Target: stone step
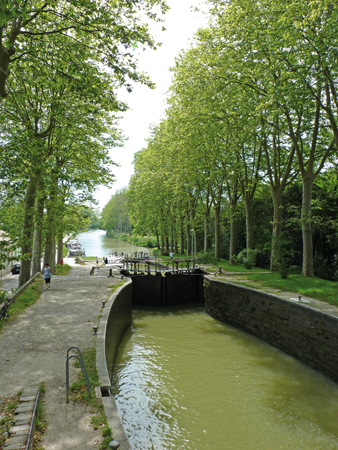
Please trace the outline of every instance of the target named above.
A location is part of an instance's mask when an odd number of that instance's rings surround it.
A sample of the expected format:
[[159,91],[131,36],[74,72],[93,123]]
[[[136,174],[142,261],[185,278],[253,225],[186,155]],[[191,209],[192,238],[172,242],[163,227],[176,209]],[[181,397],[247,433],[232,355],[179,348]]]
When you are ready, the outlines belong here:
[[9,430],[9,439],[5,442],[4,450],[19,450],[26,449],[30,435],[31,426],[34,426],[33,422],[35,414],[35,408],[39,390],[39,386],[31,386],[26,388],[25,388],[20,397],[19,403],[16,409],[14,419],[15,423]]

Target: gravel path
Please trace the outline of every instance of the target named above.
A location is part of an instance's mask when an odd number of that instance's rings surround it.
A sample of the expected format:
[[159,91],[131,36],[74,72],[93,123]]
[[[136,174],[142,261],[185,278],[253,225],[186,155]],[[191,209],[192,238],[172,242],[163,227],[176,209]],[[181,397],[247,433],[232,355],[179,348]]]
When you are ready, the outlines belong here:
[[[37,302],[29,308],[16,320],[8,324],[0,336],[0,397],[13,395],[27,386],[36,385],[44,382],[46,387],[45,404],[46,418],[48,425],[42,446],[49,450],[88,449],[98,448],[102,441],[101,433],[94,430],[90,423],[91,413],[85,405],[66,403],[65,366],[67,349],[74,345],[83,350],[94,345],[93,326],[98,324],[98,318],[103,300],[107,300],[111,294],[110,286],[117,284],[119,280],[102,276],[89,276],[90,266],[74,266],[68,276],[53,276],[50,289],[44,291]],[[70,364],[70,383],[75,380],[78,370]],[[74,260],[64,260],[68,264]]]

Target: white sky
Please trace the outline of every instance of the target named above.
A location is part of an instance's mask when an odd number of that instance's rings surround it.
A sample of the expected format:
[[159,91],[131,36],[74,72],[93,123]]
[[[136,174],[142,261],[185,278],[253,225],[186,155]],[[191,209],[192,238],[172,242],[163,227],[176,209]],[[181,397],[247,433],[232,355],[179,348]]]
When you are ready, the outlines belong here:
[[[116,167],[113,171],[116,177],[116,181],[111,189],[102,186],[97,190],[95,197],[99,203],[98,208],[102,209],[116,191],[128,185],[129,181],[134,169],[132,164],[134,153],[146,146],[145,139],[149,137],[149,126],[153,123],[158,124],[163,116],[166,107],[165,102],[167,92],[171,83],[171,74],[168,69],[173,66],[175,61],[181,50],[189,47],[189,41],[193,36],[197,29],[206,25],[207,19],[205,15],[191,11],[191,5],[199,6],[199,0],[166,0],[171,10],[164,16],[165,22],[151,27],[156,41],[162,42],[162,46],[155,51],[151,50],[142,51],[142,48],[136,48],[135,53],[139,60],[139,69],[147,73],[156,85],[156,89],[150,89],[146,86],[136,85],[131,94],[125,90],[119,93],[119,99],[126,102],[130,108],[124,115],[119,124],[125,136],[129,138],[125,143],[125,147],[113,149],[110,154],[114,162],[118,163],[122,167]],[[162,26],[166,27],[166,31],[162,32]]]

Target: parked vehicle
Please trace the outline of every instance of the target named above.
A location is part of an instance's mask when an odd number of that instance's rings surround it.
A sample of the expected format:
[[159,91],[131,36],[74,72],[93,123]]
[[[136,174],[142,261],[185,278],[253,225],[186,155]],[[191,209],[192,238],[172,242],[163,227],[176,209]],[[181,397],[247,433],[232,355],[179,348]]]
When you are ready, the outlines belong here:
[[11,270],[11,273],[14,274],[19,274],[20,272],[21,264],[14,264]]

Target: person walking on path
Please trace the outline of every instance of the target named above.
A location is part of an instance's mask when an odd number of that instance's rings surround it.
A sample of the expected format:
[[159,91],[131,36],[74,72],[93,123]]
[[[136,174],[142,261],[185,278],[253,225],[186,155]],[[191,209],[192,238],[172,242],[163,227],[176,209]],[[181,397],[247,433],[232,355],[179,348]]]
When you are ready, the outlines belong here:
[[97,267],[99,263],[99,260],[97,256],[96,257],[96,263]]
[[46,262],[44,269],[44,277],[46,285],[46,289],[48,289],[50,288],[51,272],[49,265]]

